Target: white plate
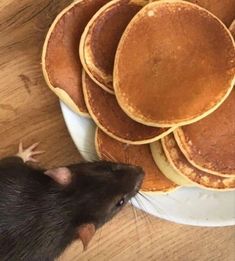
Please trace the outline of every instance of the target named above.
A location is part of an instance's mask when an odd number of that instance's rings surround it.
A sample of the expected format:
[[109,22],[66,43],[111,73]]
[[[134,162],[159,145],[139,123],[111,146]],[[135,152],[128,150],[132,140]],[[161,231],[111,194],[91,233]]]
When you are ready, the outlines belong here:
[[[181,188],[167,195],[157,195],[151,196],[147,195],[146,199],[138,197],[138,202],[134,198],[133,204],[137,207],[149,213],[158,217],[178,223],[199,226],[224,226],[235,225],[235,191],[219,192],[209,191],[197,188]],[[67,126],[71,136],[76,146],[82,155],[86,160],[92,160],[97,159],[94,143],[95,124],[91,120],[79,116],[73,112],[65,105],[61,103],[62,112]],[[137,203],[141,201],[141,204]]]

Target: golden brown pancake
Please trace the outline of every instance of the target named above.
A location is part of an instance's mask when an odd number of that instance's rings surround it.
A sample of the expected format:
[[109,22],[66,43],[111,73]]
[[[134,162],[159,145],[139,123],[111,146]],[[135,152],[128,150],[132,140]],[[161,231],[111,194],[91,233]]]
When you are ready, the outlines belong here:
[[235,80],[235,49],[232,37],[225,25],[212,14],[196,5],[182,1],[158,1],[145,6],[132,20],[127,27],[120,41],[115,59],[114,74],[114,88],[118,102],[124,111],[133,119],[145,125],[164,127],[189,124],[197,121],[212,113],[227,97],[231,91]]
[[228,190],[235,189],[235,177],[224,177],[218,176],[204,172],[192,166],[187,160],[181,151],[176,142],[172,133],[162,139],[162,143],[165,154],[170,163],[177,172],[187,178],[193,183],[208,189],[224,190]]
[[60,13],[55,20],[50,28],[45,41],[43,50],[42,61],[43,72],[47,83],[51,90],[57,94],[61,100],[67,104],[74,111],[84,116],[88,116],[88,112],[84,100],[82,90],[82,67],[78,53],[78,44],[84,29],[90,19],[101,6],[108,2],[108,0],[80,0],[74,2]]
[[107,134],[113,138],[125,143],[134,144],[144,144],[152,142],[157,140],[161,138],[169,133],[173,131],[173,129],[150,127],[139,123],[134,121],[125,114],[120,107],[117,102],[115,96],[110,94],[97,86],[97,84],[92,81],[88,75],[84,71],[83,80],[83,88],[85,99],[86,104],[89,112],[91,116],[97,125]]
[[156,165],[152,157],[151,151],[149,145],[128,145],[117,141],[113,139],[107,135],[99,129],[97,129],[96,136],[96,146],[97,152],[100,158],[104,160],[110,160],[115,162],[119,162],[131,164],[135,165],[140,166],[144,169],[145,173],[145,177],[142,186],[141,190],[145,192],[149,192],[162,193],[171,191],[177,188],[178,186],[163,175]]
[[135,14],[142,8],[143,4],[147,2],[142,0],[116,0],[108,3],[96,13],[90,21],[85,30],[80,45],[80,54],[81,60],[86,71],[93,81],[94,81],[105,90],[113,93],[113,71],[114,59],[118,43],[126,27]]
[[162,147],[161,141],[157,141],[150,144],[150,148],[152,153],[153,158],[156,164],[162,173],[170,180],[176,184],[180,186],[191,186],[194,184],[189,179],[182,175],[174,169],[167,159]]
[[197,4],[202,7],[206,9],[212,13],[216,16],[228,27],[229,27],[235,17],[235,0],[185,0],[192,3]]
[[219,109],[209,116],[198,122],[175,130],[175,135],[177,142],[185,156],[192,165],[202,170],[212,174],[224,176],[235,176],[235,90],[234,88],[228,98]]

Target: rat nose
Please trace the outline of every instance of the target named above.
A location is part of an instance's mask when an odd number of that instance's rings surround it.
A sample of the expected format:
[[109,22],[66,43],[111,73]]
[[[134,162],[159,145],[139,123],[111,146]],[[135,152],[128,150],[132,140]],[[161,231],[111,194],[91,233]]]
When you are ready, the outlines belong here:
[[138,173],[138,179],[136,181],[135,187],[134,191],[138,192],[140,189],[142,185],[144,177],[144,170],[143,172],[142,168],[140,168],[141,172]]
[[142,184],[145,174],[145,173],[142,167],[133,165],[130,165],[130,166],[134,171],[135,176],[136,180],[136,190],[139,190]]
[[139,176],[144,177],[145,173],[142,167],[138,166],[131,165],[132,168],[136,171]]

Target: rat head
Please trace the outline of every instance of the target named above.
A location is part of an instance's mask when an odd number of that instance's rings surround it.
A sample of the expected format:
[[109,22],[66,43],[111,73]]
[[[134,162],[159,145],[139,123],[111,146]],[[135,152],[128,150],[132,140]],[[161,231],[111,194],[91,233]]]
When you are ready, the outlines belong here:
[[101,226],[123,208],[126,204],[139,190],[143,179],[143,170],[138,167],[130,165],[113,163],[112,162],[100,161],[101,162],[90,163],[86,163],[70,166],[69,168],[73,175],[73,187],[76,195],[80,201],[79,208],[80,213],[78,215],[79,223],[83,223],[88,221],[94,223],[97,228]]
[[[47,171],[46,174],[53,178],[58,183],[65,186],[65,191],[73,198],[74,222],[79,228],[79,236],[86,248],[87,243],[81,238],[89,238],[89,241],[95,230],[109,220],[125,206],[128,201],[138,192],[142,183],[144,175],[142,168],[130,165],[103,161],[91,163],[82,163],[52,170]],[[85,232],[85,236],[81,235]]]

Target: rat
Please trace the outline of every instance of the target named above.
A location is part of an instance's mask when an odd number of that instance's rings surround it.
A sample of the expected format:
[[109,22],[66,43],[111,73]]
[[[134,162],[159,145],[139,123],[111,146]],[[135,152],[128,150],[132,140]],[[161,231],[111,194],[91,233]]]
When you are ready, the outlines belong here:
[[0,160],[0,261],[51,261],[60,256],[66,248],[76,239],[80,239],[83,244],[85,250],[97,230],[123,208],[127,203],[140,190],[144,175],[142,168],[130,165],[105,161],[89,162],[82,162],[77,164],[45,170],[41,168],[28,165],[30,161],[35,162],[34,156],[43,152],[34,150],[39,144],[35,144],[24,151],[22,142],[19,147],[19,151],[15,156],[4,158]]

